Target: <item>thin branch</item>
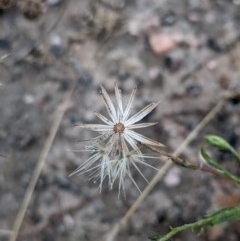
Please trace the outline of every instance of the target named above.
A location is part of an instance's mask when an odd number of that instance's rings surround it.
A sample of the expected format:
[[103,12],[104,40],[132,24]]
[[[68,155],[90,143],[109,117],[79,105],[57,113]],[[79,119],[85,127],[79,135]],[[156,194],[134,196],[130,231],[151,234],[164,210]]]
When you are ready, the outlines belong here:
[[58,110],[56,114],[56,117],[53,123],[48,137],[45,143],[34,171],[31,179],[27,188],[25,195],[18,213],[14,223],[13,230],[12,234],[10,236],[9,241],[15,241],[17,237],[26,212],[30,202],[37,182],[40,175],[46,159],[56,135],[57,132],[63,118],[64,114],[68,107],[71,96],[72,96],[73,88],[67,93],[67,95],[62,105],[60,105]]

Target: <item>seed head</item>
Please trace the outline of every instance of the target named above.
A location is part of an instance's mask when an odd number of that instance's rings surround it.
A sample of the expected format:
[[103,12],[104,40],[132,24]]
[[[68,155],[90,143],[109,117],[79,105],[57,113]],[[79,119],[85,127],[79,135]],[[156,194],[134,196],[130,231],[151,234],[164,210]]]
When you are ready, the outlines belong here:
[[[95,148],[95,152],[98,153],[97,158],[93,155],[73,173],[82,173],[83,170],[87,172],[93,169],[96,171],[94,177],[100,177],[100,191],[102,185],[103,179],[108,176],[110,189],[117,179],[119,182],[119,190],[124,188],[124,182],[125,176],[129,176],[133,183],[137,186],[131,175],[130,167],[133,167],[144,177],[137,164],[143,164],[148,166],[152,166],[144,162],[144,158],[149,156],[144,155],[140,149],[142,145],[150,146],[163,147],[164,145],[158,142],[136,132],[134,130],[151,126],[157,123],[137,123],[146,116],[154,109],[155,109],[159,102],[150,104],[135,114],[130,117],[133,103],[137,88],[133,89],[126,107],[124,109],[121,91],[116,84],[115,87],[115,93],[117,105],[114,105],[105,89],[101,86],[101,96],[106,107],[109,117],[107,117],[97,112],[94,114],[105,124],[78,124],[75,126],[82,128],[98,132],[100,135],[90,141]],[[102,155],[100,151],[104,149],[104,155]],[[96,170],[100,170],[98,173]]]
[[119,133],[119,134],[123,133],[125,128],[123,124],[122,123],[118,123],[114,125],[113,129],[115,133]]

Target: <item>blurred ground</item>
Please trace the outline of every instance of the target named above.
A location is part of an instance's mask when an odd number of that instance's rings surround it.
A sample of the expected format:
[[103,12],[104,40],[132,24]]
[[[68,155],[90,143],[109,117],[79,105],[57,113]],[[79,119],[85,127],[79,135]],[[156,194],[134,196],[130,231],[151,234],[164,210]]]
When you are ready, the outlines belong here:
[[[102,83],[113,97],[113,88],[116,80],[123,91],[124,96],[128,97],[134,85],[139,85],[134,108],[138,110],[150,102],[162,100],[156,111],[148,117],[147,121],[159,123],[145,134],[165,144],[169,152],[173,152],[188,134],[221,98],[224,90],[240,87],[240,27],[240,1],[184,0],[180,1],[166,0],[135,1],[105,0],[99,1],[73,0],[71,1],[45,1],[43,14],[35,21],[27,19],[15,7],[0,11],[0,56],[11,53],[10,57],[0,60],[0,216],[0,229],[11,229],[25,191],[54,118],[54,113],[70,88],[75,85],[74,94],[44,167],[20,233],[19,241],[84,240],[99,240],[125,213],[140,193],[128,179],[126,186],[126,198],[118,198],[118,190],[108,191],[106,185],[102,194],[98,194],[98,185],[88,181],[88,177],[83,175],[69,178],[68,174],[87,158],[86,154],[76,153],[72,150],[80,149],[82,144],[77,141],[90,138],[92,133],[74,128],[72,124],[83,122],[96,122],[93,110],[103,111],[104,107],[97,92]],[[239,200],[240,189],[226,181],[204,173],[187,170],[174,166],[144,202],[131,219],[127,228],[120,233],[116,240],[123,241],[147,240],[149,236],[158,232],[164,234],[168,227],[190,222],[203,217],[205,213],[218,207],[218,200]],[[240,151],[240,109],[239,98],[228,102],[214,119],[185,151],[183,156],[190,160],[198,161],[198,151],[203,142],[203,136],[207,133],[219,134],[225,138]],[[207,230],[202,237],[187,231],[172,240],[197,241],[210,240],[227,241],[240,241],[240,227],[235,223],[221,226]],[[228,163],[229,157],[226,153],[218,153],[216,157],[226,162],[229,169],[240,175],[240,172],[233,163]],[[147,185],[138,174],[134,173],[137,182],[142,190]],[[155,175],[154,171],[146,169],[144,173],[149,180]],[[4,236],[0,240],[8,240]]]

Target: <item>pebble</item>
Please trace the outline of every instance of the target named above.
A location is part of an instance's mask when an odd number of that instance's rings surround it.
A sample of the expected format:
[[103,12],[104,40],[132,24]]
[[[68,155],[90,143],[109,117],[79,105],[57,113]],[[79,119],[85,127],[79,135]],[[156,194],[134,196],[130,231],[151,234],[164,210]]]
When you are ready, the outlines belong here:
[[31,147],[36,141],[36,140],[35,136],[30,133],[20,132],[19,130],[19,132],[14,134],[9,137],[9,144],[12,146],[16,148],[23,149]]
[[225,49],[225,48],[221,43],[220,45],[219,41],[213,38],[209,38],[207,41],[207,46],[212,50],[217,53],[220,53],[224,51]]
[[36,185],[36,190],[39,192],[43,192],[45,190],[49,187],[49,180],[47,176],[48,175],[42,174],[41,174]]
[[171,187],[175,187],[179,185],[181,181],[180,178],[181,180],[180,176],[181,172],[179,168],[175,167],[173,167],[166,175],[164,179],[164,182],[166,186]]
[[71,184],[69,179],[66,177],[62,175],[58,174],[56,174],[54,178],[56,179],[54,181],[60,188],[68,190],[71,188]]
[[68,214],[64,215],[63,219],[63,223],[66,229],[68,230],[72,230],[74,228],[75,224],[75,222],[72,216]]
[[174,25],[177,21],[177,17],[174,11],[170,10],[169,12],[162,17],[161,22],[162,26],[170,26]]
[[5,39],[0,39],[0,49],[10,49],[11,45],[9,41]]
[[189,13],[188,13],[187,17],[190,22],[195,23],[199,22],[201,19],[201,15],[196,12],[191,12]]
[[149,78],[151,82],[152,81],[154,85],[161,87],[163,87],[164,83],[164,77],[160,71],[159,68],[154,67],[150,69],[149,68],[148,75]]
[[202,92],[202,87],[200,85],[196,84],[192,84],[186,87],[186,92],[189,96],[196,97],[200,96]]
[[226,74],[222,74],[219,78],[219,83],[222,89],[227,89],[228,88],[231,81],[231,79]]
[[231,104],[234,105],[238,105],[240,102],[240,96],[236,96],[236,97],[230,99]]
[[60,47],[62,46],[54,45],[50,47],[50,50],[49,50],[52,55],[56,57],[61,57],[62,56],[64,52],[62,48]]
[[132,21],[129,21],[128,26],[127,24],[128,33],[133,36],[138,36],[141,30],[141,25],[138,21],[134,20],[130,20]]
[[166,53],[175,48],[176,46],[177,45],[175,40],[168,34],[161,33],[157,32],[155,32],[150,35],[148,40],[151,48],[154,53],[158,55],[161,55]]
[[47,0],[47,2],[46,0],[47,4],[52,6],[55,5],[59,4],[62,0]]
[[61,91],[65,91],[69,89],[70,89],[70,88],[72,84],[72,82],[68,79],[62,79],[59,84],[59,90]]
[[89,73],[83,72],[78,80],[78,84],[79,86],[83,86],[85,88],[89,89],[92,85],[93,80],[92,79],[91,75]]
[[212,71],[216,69],[219,65],[219,63],[217,61],[213,60],[209,62],[208,62],[206,66],[208,70],[212,70]]
[[119,73],[118,78],[119,81],[124,81],[130,78],[131,77],[130,73],[126,72],[122,73]]
[[23,98],[24,103],[27,104],[32,104],[36,101],[35,100],[34,96],[29,94],[25,94]]
[[50,50],[49,50],[52,55],[56,57],[58,57],[62,56],[63,52],[64,52],[62,46],[62,40],[60,36],[56,34],[54,36],[53,34],[50,38],[50,42],[51,46],[50,45]]
[[163,59],[164,65],[165,67],[172,72],[176,72],[181,68],[182,64],[182,62],[180,60],[172,58],[173,57],[167,56]]
[[55,34],[50,37],[50,41],[51,45],[61,45],[62,44],[62,40],[60,36],[56,34]]

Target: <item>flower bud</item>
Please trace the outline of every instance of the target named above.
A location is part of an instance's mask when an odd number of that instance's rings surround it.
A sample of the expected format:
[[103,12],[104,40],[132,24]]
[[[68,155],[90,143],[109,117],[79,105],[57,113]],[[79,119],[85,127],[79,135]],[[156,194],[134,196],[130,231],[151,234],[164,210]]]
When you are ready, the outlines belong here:
[[231,146],[230,145],[226,140],[221,137],[214,135],[207,135],[206,137],[205,135],[205,140],[206,140],[208,144],[222,150],[231,150]]

